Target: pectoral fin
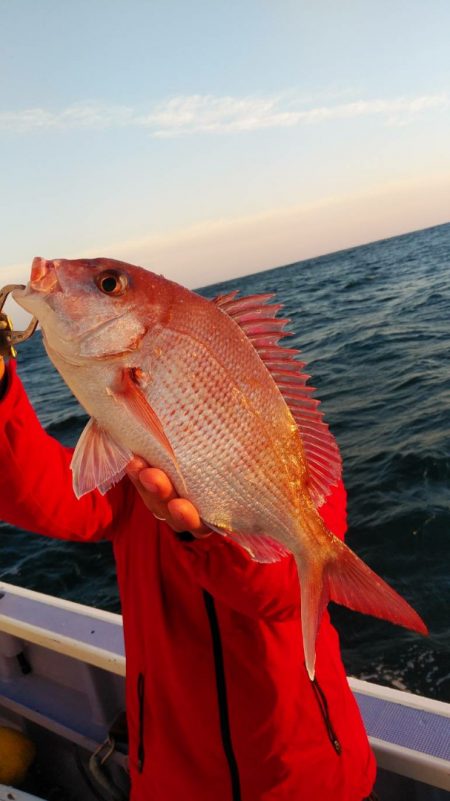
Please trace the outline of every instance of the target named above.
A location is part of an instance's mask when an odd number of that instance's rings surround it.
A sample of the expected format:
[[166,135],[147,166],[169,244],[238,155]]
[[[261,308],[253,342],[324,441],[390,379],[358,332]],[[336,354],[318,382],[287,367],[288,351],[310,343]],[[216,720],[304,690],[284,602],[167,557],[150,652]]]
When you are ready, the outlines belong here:
[[105,430],[101,429],[95,419],[91,418],[82,433],[78,442],[70,464],[73,475],[73,488],[77,499],[96,488],[103,494],[123,477],[126,467],[133,455],[129,450],[118,445]]
[[143,375],[138,368],[127,368],[122,371],[116,386],[107,392],[114,397],[117,401],[122,402],[138,421],[143,426],[151,433],[176,464],[176,458],[171,445],[164,431],[163,426],[156,413],[151,406],[139,385]]

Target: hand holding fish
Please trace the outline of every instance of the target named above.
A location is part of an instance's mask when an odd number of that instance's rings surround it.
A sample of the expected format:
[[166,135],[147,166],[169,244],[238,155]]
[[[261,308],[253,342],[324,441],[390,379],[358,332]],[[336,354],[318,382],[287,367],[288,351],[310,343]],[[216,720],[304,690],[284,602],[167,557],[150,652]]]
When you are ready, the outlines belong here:
[[[0,315],[0,345],[3,334],[3,339],[7,330],[8,325],[4,315]],[[3,358],[0,354],[0,382],[2,381],[5,371],[5,363]]]
[[164,520],[176,532],[188,531],[197,538],[207,537],[212,532],[202,525],[198,511],[192,503],[186,499],[178,497],[172,483],[166,473],[159,469],[150,467],[147,462],[139,457],[134,457],[127,467],[127,474],[139,493],[145,505],[159,519]]
[[[8,322],[5,314],[0,313],[0,352],[6,352],[7,344],[6,338],[8,331]],[[2,355],[0,355],[0,382],[4,376],[5,370],[5,364],[4,359]],[[5,346],[5,351],[3,351],[3,346]]]

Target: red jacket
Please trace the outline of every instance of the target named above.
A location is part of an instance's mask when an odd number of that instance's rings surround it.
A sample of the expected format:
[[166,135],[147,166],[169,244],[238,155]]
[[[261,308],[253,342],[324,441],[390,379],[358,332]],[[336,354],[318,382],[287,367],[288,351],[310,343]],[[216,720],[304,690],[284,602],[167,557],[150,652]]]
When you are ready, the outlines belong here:
[[[127,478],[103,497],[96,491],[77,501],[73,493],[69,465],[71,452],[47,435],[40,426],[13,368],[9,368],[9,386],[0,406],[0,517],[9,523],[53,537],[75,540],[110,539],[113,544],[122,606],[127,662],[126,688],[133,801],[360,801],[372,791],[376,767],[356,704],[348,686],[340,655],[338,637],[326,613],[317,640],[316,684],[310,682],[304,664],[299,613],[299,590],[296,566],[291,557],[274,564],[255,564],[240,547],[216,533],[203,540],[184,540],[152,516]],[[341,483],[320,513],[331,530],[341,537],[346,530],[345,491]]]

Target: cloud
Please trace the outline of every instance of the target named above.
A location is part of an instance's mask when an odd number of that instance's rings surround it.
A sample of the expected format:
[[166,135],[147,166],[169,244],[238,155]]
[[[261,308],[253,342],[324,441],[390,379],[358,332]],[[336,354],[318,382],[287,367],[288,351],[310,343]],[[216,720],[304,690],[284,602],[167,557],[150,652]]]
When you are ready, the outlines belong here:
[[246,131],[271,127],[291,127],[299,123],[299,112],[288,107],[284,109],[280,98],[246,98],[220,97],[195,95],[187,97],[176,97],[156,107],[146,120],[155,137],[167,137],[193,133]]
[[148,126],[154,128],[153,136],[170,137],[199,132],[227,132],[244,131],[276,127],[289,127],[326,121],[371,116],[384,116],[388,118],[400,115],[409,118],[427,110],[447,108],[450,104],[447,93],[441,93],[413,98],[401,98],[390,100],[361,100],[339,104],[306,108],[296,108],[292,100],[285,108],[281,98],[254,98],[238,99],[230,97],[218,98],[211,96],[195,96],[174,98],[159,106],[148,118]]
[[146,112],[131,107],[90,102],[75,104],[59,111],[52,111],[41,108],[35,108],[12,112],[0,112],[0,130],[24,133],[42,130],[129,128],[147,129],[153,138],[172,138],[201,133],[222,133],[253,131],[271,128],[283,128],[321,123],[329,121],[379,116],[389,125],[400,125],[409,123],[419,115],[432,110],[442,110],[450,107],[450,96],[445,92],[406,98],[358,100],[343,103],[323,105],[308,105],[285,94],[266,97],[242,97],[203,95],[178,96],[163,101]]
[[34,108],[13,112],[0,112],[0,130],[22,133],[39,130],[58,129],[88,128],[88,129],[132,126],[136,124],[135,115],[131,108],[122,106],[109,106],[90,102],[82,104],[75,104],[60,111],[51,111],[40,108]]

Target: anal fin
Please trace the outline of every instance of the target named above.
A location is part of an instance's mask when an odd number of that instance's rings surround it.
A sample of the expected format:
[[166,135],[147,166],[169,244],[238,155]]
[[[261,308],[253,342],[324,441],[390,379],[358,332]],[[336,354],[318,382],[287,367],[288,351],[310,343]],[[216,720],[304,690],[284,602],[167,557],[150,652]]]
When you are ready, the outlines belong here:
[[265,535],[248,534],[232,531],[215,526],[208,522],[203,521],[205,525],[218,533],[228,537],[233,540],[245,550],[254,561],[262,563],[273,563],[281,560],[291,552],[278,541]]

